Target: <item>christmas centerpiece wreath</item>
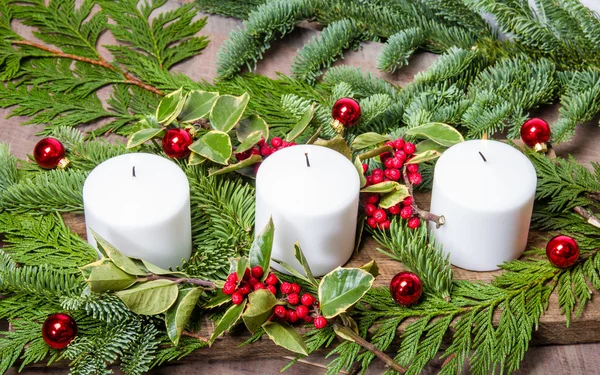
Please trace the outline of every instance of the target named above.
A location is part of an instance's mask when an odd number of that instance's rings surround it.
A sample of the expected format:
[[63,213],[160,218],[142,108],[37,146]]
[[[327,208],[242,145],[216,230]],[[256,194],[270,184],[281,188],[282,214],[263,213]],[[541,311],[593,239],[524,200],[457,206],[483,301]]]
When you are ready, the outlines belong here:
[[[166,0],[85,1],[77,8],[72,1],[0,1],[0,105],[45,126],[30,162],[15,159],[6,145],[0,145],[0,232],[4,246],[0,252],[0,317],[9,321],[11,329],[0,334],[0,373],[14,365],[69,360],[72,374],[110,373],[109,365],[119,361],[123,373],[137,374],[209,346],[221,335],[242,323],[252,334],[249,345],[265,335],[300,358],[322,348],[332,348],[328,374],[347,369],[364,372],[377,356],[387,364],[389,373],[419,373],[436,355],[449,331],[452,337],[443,354],[442,374],[460,373],[468,358],[472,373],[517,371],[552,294],[556,293],[567,324],[579,315],[600,285],[600,221],[594,213],[600,203],[600,166],[590,171],[574,160],[547,157],[548,141],[568,141],[578,124],[592,119],[600,110],[598,59],[600,55],[600,19],[576,1],[538,2],[541,15],[517,2],[459,0],[365,4],[340,0],[249,1],[245,2],[203,0],[149,18]],[[504,271],[490,283],[455,280],[447,255],[432,242],[425,222],[443,226],[445,219],[420,208],[412,190],[430,187],[434,161],[452,144],[504,130],[513,138],[520,134],[539,177],[533,223],[537,229],[569,233],[552,238],[544,249],[530,248],[522,258],[500,265]],[[364,228],[381,246],[381,253],[402,263],[408,271],[396,274],[388,287],[373,286],[379,270],[375,261],[356,267],[338,268],[319,278],[314,277],[299,243],[292,250],[303,271],[278,261],[291,275],[270,271],[274,226],[271,222],[255,236],[253,176],[262,161],[283,148],[310,143],[332,148],[348,157],[356,167],[362,187],[358,243]],[[83,209],[82,187],[92,168],[112,157],[140,150],[172,158],[187,175],[191,190],[193,255],[177,269],[163,269],[143,259],[129,257],[96,234],[100,255],[64,223]],[[352,67],[331,68],[317,84],[316,77],[345,49],[382,38],[387,41],[377,63],[386,72],[400,68],[417,47],[441,53],[440,59],[402,90]],[[219,53],[220,80],[212,85],[169,70],[173,65],[200,52],[208,41],[195,35],[206,22],[195,18],[196,8],[246,19],[243,29],[234,31]],[[309,19],[327,26],[319,36],[302,49],[292,68],[294,78],[271,79],[255,75],[234,76],[242,66],[260,58],[273,38],[287,34],[300,21]],[[540,119],[527,119],[526,111],[559,97],[563,105],[557,123],[551,128]],[[499,41],[477,12],[493,12],[501,28],[513,34],[512,40]],[[108,29],[121,44],[105,46],[115,58],[108,62],[97,50],[98,37]],[[36,28],[35,40],[26,39],[11,27],[13,19]],[[71,127],[102,119],[103,125],[86,135]],[[100,136],[111,132],[128,137],[127,143],[109,143]],[[107,85],[113,89],[104,107],[96,92]],[[206,336],[200,333],[208,321],[215,325]]]

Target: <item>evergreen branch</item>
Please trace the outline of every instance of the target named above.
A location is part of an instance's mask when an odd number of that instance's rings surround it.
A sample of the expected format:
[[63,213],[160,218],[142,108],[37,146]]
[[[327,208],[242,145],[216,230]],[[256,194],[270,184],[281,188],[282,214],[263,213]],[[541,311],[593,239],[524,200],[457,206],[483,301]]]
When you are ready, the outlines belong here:
[[356,98],[362,98],[378,94],[385,94],[395,100],[399,98],[399,88],[380,78],[368,72],[362,72],[360,68],[344,65],[329,68],[323,78],[323,82],[328,86],[334,86],[339,83],[344,82],[350,85]]
[[247,19],[249,14],[258,6],[264,4],[267,0],[248,0],[241,2],[234,0],[196,0],[195,5],[203,12],[221,15],[241,19]]
[[424,43],[425,39],[421,29],[417,28],[409,28],[391,36],[383,47],[377,59],[377,69],[391,73],[393,73],[403,66],[408,65],[408,60],[415,50]]

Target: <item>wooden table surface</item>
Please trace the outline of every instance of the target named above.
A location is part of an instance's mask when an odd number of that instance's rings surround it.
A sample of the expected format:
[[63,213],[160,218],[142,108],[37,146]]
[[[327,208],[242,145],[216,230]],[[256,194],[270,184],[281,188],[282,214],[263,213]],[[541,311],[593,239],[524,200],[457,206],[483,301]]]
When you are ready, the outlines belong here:
[[[232,337],[218,342],[213,348],[197,352],[192,359],[153,370],[152,374],[166,374],[183,375],[200,373],[223,374],[276,374],[292,357],[289,353],[275,348],[266,339],[248,348],[236,348],[243,338]],[[537,346],[531,347],[522,364],[519,374],[600,374],[600,343],[586,344]],[[196,80],[205,79],[210,81],[216,74],[216,53],[230,31],[241,25],[241,21],[210,15],[207,26],[200,33],[209,36],[211,42],[201,55],[180,64],[174,68]],[[437,58],[434,54],[422,53],[410,59],[410,65],[393,74],[382,74],[375,69],[375,58],[381,47],[380,43],[366,43],[360,51],[347,53],[341,63],[360,67],[365,71],[370,71],[397,85],[403,86],[410,82],[416,73],[427,68]],[[282,41],[276,42],[259,65],[257,72],[274,78],[276,72],[287,74],[297,50],[319,32],[311,25],[304,25]],[[20,158],[25,158],[39,138],[35,134],[41,127],[19,125],[27,119],[22,117],[5,118],[10,111],[0,109],[0,142],[9,142],[13,154]],[[577,327],[577,320],[569,331],[557,325],[558,318],[550,316],[544,317],[549,323],[547,328],[542,327],[536,339],[540,342],[561,342],[562,334],[579,335],[581,341],[598,340],[600,329],[600,301],[589,306],[582,319],[599,323]],[[569,144],[560,145],[557,149],[558,155],[572,154],[583,162],[600,161],[600,131],[596,120],[579,128],[575,139]],[[328,361],[322,353],[317,353],[288,369],[287,374],[322,374],[324,366]],[[24,370],[23,374],[67,374],[66,368],[51,368],[37,367]],[[555,120],[557,105],[536,113],[551,122]],[[458,270],[457,276],[467,278],[489,278],[490,274],[465,273]],[[385,369],[380,361],[374,360],[369,372],[376,375]],[[424,373],[434,374],[438,372],[441,362],[433,362]],[[108,32],[100,38],[100,44],[114,43],[114,39]],[[360,258],[368,258],[375,254],[373,246],[367,246]],[[175,8],[186,0],[170,0],[163,9]],[[389,273],[377,281],[383,284],[389,282]],[[111,92],[107,88],[99,94],[105,99]],[[28,32],[25,27],[20,27],[22,33]],[[13,368],[7,374],[17,374]]]

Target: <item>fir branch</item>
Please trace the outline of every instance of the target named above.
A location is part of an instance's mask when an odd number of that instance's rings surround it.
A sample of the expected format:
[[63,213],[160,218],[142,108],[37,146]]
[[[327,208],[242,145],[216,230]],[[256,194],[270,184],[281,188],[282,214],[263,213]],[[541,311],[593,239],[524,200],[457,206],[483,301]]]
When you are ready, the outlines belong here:
[[258,6],[264,4],[267,0],[246,0],[242,2],[235,0],[196,0],[196,6],[203,12],[231,17],[241,19],[247,19],[249,14]]
[[349,84],[352,88],[355,97],[362,98],[377,94],[385,94],[396,100],[399,96],[399,88],[380,78],[368,72],[362,72],[360,68],[344,65],[329,68],[323,78],[323,82],[328,86],[332,87],[342,82]]
[[377,68],[390,73],[394,73],[395,71],[403,66],[408,65],[408,60],[415,50],[425,42],[425,39],[421,28],[409,28],[391,36],[383,47],[377,59]]

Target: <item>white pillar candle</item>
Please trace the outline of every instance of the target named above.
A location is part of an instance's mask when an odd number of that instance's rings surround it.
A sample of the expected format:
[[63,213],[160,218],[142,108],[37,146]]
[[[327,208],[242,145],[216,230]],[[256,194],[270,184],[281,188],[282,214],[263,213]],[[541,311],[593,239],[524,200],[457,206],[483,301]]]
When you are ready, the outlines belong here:
[[163,268],[174,267],[182,264],[182,259],[189,259],[191,252],[191,224],[189,183],[185,174],[175,163],[165,158],[151,154],[133,153],[118,156],[110,159],[97,166],[86,179],[83,190],[83,198],[88,241],[92,246],[98,247],[89,229],[93,230],[126,255],[143,259]]
[[[355,239],[360,187],[359,176],[352,162],[338,152],[324,147],[311,145],[299,145],[280,150],[268,157],[259,168],[256,179],[256,233],[260,232],[272,216],[275,229],[272,258],[287,262],[301,272],[301,267],[294,257],[294,244],[298,242],[304,253],[313,273],[317,276],[323,275],[347,262],[353,253]],[[281,267],[274,265],[277,270],[284,271]]]
[[470,270],[479,271],[497,270],[502,263],[518,258],[526,247],[537,182],[536,172],[532,164],[525,155],[510,145],[490,140],[474,140],[460,143],[446,150],[438,161],[435,169],[431,205],[431,213],[445,216],[445,224],[437,229],[434,224],[429,224],[436,241],[450,256],[450,260],[453,265]]

